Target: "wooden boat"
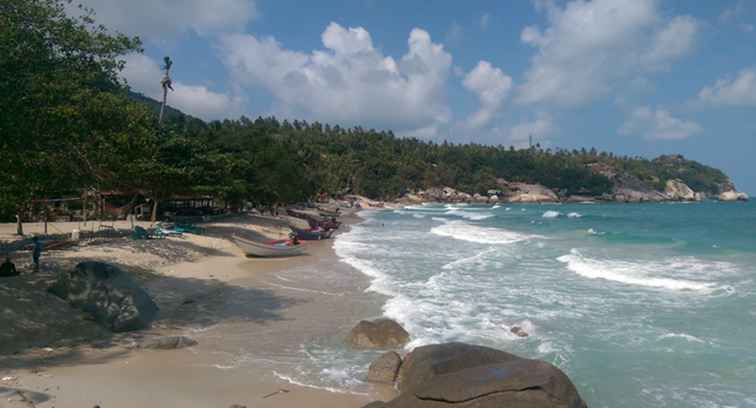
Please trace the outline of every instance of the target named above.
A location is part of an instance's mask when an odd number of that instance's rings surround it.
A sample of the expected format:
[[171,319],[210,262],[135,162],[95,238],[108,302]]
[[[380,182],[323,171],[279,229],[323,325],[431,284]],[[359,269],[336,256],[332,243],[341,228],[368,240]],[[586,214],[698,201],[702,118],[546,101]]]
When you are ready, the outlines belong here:
[[290,227],[298,239],[303,240],[316,240],[327,239],[331,237],[333,230],[329,230],[316,228],[315,229],[305,230],[290,226]]
[[284,241],[269,244],[246,239],[233,235],[232,240],[247,256],[268,258],[271,257],[285,257],[305,254],[302,247],[297,245],[289,245]]

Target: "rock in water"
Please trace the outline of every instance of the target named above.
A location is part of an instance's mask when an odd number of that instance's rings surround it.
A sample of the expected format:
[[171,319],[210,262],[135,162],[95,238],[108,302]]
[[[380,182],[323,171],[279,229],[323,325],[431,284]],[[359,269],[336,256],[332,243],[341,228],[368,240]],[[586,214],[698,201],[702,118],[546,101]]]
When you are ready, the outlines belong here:
[[163,337],[158,337],[149,339],[140,344],[140,348],[149,349],[158,349],[160,350],[177,349],[194,346],[198,344],[197,340],[184,336],[165,336]]
[[408,355],[400,371],[400,396],[386,404],[386,408],[433,408],[448,407],[454,404],[471,407],[486,408],[506,407],[511,408],[585,408],[586,405],[567,376],[556,367],[543,361],[526,359],[494,349],[460,343],[450,343],[420,347]]
[[371,321],[360,321],[351,331],[346,340],[348,344],[355,348],[367,348],[384,349],[401,347],[409,341],[409,334],[403,327],[393,320],[387,319],[379,319]]
[[66,300],[74,307],[78,308],[92,315],[98,323],[115,332],[136,330],[147,328],[157,315],[158,307],[143,288],[127,273],[112,265],[100,262],[81,262],[71,271],[61,273],[50,291],[57,296]]
[[402,361],[398,353],[390,351],[381,355],[379,358],[372,362],[369,368],[367,378],[369,382],[384,383],[392,384],[396,380]]
[[695,193],[692,189],[681,180],[677,179],[671,179],[666,181],[665,193],[670,200],[681,201],[695,201],[699,200],[700,196]]
[[726,191],[721,193],[718,197],[718,201],[748,201],[749,197],[746,193],[739,192],[732,190],[730,191]]
[[511,332],[519,337],[528,337],[529,335],[525,330],[518,326],[513,326],[510,330]]

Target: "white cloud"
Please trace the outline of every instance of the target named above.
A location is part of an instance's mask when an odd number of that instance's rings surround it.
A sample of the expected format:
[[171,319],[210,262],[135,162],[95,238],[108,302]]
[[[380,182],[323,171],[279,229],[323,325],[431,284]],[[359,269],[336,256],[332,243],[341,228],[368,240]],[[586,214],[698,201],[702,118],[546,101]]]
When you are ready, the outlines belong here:
[[525,81],[518,89],[518,101],[525,104],[538,103],[550,103],[567,106],[581,105],[606,95],[626,79],[636,77],[665,67],[690,51],[693,47],[698,24],[692,17],[680,16],[667,21],[662,18],[656,0],[572,0],[562,8],[550,1],[536,1],[537,9],[546,12],[548,24],[544,29],[534,26],[527,26],[521,33],[521,41],[538,49],[525,76]]
[[466,75],[463,82],[464,87],[477,95],[480,101],[480,109],[468,119],[468,126],[475,128],[479,128],[489,123],[504,101],[512,86],[512,78],[504,73],[501,69],[494,67],[487,61],[480,61],[477,66]]
[[81,3],[95,11],[97,23],[129,35],[137,35],[144,38],[159,40],[172,37],[192,31],[199,34],[234,31],[241,29],[258,15],[255,0],[75,0],[68,8],[71,14],[78,14],[77,4]]
[[625,135],[641,135],[647,139],[678,140],[686,139],[693,135],[702,132],[703,128],[697,122],[683,120],[673,116],[666,110],[657,108],[655,110],[648,106],[643,106],[635,109],[620,129],[619,132]]
[[416,28],[411,31],[408,41],[409,51],[398,60],[384,55],[374,48],[370,34],[363,28],[345,28],[332,22],[321,35],[325,49],[305,53],[286,49],[272,37],[258,38],[252,35],[226,35],[221,42],[221,53],[236,82],[245,87],[263,87],[273,96],[277,113],[299,117],[312,118],[325,122],[392,128],[398,132],[425,131],[450,121],[450,114],[446,103],[445,90],[452,66],[452,57],[441,45],[434,43],[426,31]]
[[480,18],[479,24],[481,29],[481,30],[485,31],[488,29],[490,22],[490,17],[491,17],[489,13],[484,13]]
[[714,85],[703,88],[698,95],[700,101],[716,105],[745,106],[756,106],[756,68],[749,68],[741,71],[736,77],[717,80]]
[[[174,92],[169,91],[168,100],[169,105],[190,114],[206,119],[220,119],[235,116],[241,113],[243,103],[242,99],[215,92],[202,85],[191,85],[178,81],[173,81]],[[162,97],[162,89],[160,82],[163,75],[158,63],[147,56],[142,54],[131,54],[126,57],[126,65],[121,75],[126,79],[133,90],[160,101]]]

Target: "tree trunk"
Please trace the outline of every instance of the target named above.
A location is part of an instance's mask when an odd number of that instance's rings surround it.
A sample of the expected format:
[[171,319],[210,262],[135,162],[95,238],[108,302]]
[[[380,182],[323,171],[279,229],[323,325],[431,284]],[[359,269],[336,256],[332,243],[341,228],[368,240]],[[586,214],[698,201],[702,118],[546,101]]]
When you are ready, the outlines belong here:
[[158,200],[156,199],[153,200],[153,205],[151,217],[151,221],[152,223],[156,222],[158,206]]
[[24,235],[23,226],[21,219],[21,215],[19,212],[16,216],[17,223],[16,224],[16,234],[20,236],[22,236]]

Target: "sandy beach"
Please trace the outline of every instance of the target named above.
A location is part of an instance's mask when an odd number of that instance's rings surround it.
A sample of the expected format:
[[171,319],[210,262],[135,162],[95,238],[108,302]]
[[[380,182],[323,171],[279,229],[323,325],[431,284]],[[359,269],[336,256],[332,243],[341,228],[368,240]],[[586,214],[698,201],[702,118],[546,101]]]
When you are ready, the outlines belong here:
[[[0,287],[0,301],[3,307],[2,326],[11,328],[0,337],[0,406],[87,407],[98,405],[104,408],[143,406],[226,407],[236,404],[249,407],[359,407],[371,401],[391,397],[393,390],[377,387],[357,394],[298,385],[287,380],[286,367],[302,357],[296,350],[313,339],[327,338],[338,343],[358,320],[377,316],[380,297],[364,292],[368,282],[359,272],[340,262],[332,250],[333,240],[306,242],[307,256],[276,260],[248,259],[225,237],[239,232],[277,239],[283,232],[278,223],[258,217],[230,220],[206,225],[203,235],[186,234],[161,240],[135,241],[124,238],[97,240],[68,250],[46,252],[39,275],[26,275],[28,252],[16,252],[14,259],[23,272],[20,278],[5,278]],[[159,318],[150,330],[113,335],[43,290],[59,271],[87,258],[111,262],[134,273],[160,307]],[[199,341],[197,346],[176,350],[154,351],[134,348],[139,341],[150,336],[182,334]],[[16,226],[5,224],[0,229],[0,239],[9,240]],[[78,226],[61,223],[47,227],[65,233]],[[39,232],[40,225],[26,225],[26,233]]]

